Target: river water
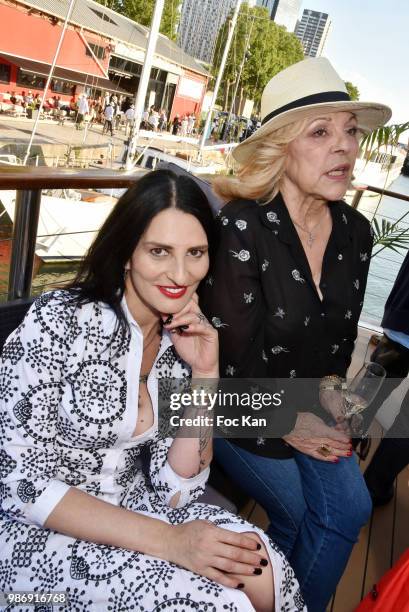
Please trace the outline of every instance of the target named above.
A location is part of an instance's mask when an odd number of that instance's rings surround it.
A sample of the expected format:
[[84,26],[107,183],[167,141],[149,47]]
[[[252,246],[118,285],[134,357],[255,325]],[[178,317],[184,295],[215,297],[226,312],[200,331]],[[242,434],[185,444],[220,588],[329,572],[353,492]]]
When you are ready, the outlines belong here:
[[[373,255],[371,261],[367,287],[361,319],[379,325],[383,315],[384,305],[393,285],[394,281],[407,251],[400,249],[396,252],[388,248],[382,249],[381,245],[373,248]],[[408,215],[398,224],[401,229],[409,228],[409,203],[386,195],[381,197],[375,194],[362,196],[359,206],[359,210],[372,221],[375,210],[379,224],[384,219],[393,222],[399,219],[408,212]],[[409,177],[400,176],[387,188],[391,191],[404,194],[409,196]]]

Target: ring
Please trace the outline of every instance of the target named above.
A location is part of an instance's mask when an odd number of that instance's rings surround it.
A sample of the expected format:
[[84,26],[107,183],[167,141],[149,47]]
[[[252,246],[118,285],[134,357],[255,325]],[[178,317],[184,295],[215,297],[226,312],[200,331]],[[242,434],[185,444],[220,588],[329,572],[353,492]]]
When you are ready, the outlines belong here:
[[202,313],[196,313],[199,320],[199,323],[202,323],[206,321],[206,318],[204,314]]
[[322,444],[317,450],[318,453],[325,457],[327,457],[331,455],[332,453],[332,449],[326,444]]

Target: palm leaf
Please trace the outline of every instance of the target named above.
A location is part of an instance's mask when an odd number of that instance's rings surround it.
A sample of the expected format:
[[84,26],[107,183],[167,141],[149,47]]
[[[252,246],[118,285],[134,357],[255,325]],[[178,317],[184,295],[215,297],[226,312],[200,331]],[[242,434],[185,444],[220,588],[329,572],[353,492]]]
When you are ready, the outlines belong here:
[[382,218],[380,223],[376,217],[372,221],[372,227],[374,235],[374,247],[378,246],[382,247],[373,253],[372,257],[379,254],[383,250],[387,248],[399,253],[398,249],[409,249],[409,228],[399,226],[397,222],[391,222],[386,219]]
[[[382,201],[382,195],[373,213],[372,226],[374,234],[374,247],[378,246],[380,247],[377,251],[373,253],[372,257],[378,254],[386,248],[399,253],[398,249],[409,249],[409,228],[402,228],[399,224],[409,211],[405,212],[400,218],[393,222],[383,219],[380,223],[376,217],[380,205]],[[400,136],[407,130],[409,130],[409,122],[383,126],[365,135],[362,139],[360,144],[361,156],[367,160],[371,159],[373,155],[380,152],[381,146],[391,150],[398,145]]]
[[360,145],[361,151],[363,151],[365,155],[369,152],[372,153],[378,150],[382,146],[387,146],[391,147],[396,146],[402,133],[409,129],[409,122],[399,124],[394,124],[387,126],[383,126],[364,136],[361,141]]

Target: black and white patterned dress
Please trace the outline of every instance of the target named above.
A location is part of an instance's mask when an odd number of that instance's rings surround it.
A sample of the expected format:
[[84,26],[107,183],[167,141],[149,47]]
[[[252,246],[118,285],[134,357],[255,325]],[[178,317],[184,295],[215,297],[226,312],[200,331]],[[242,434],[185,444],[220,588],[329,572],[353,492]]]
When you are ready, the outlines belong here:
[[[137,418],[138,378],[142,356],[142,332],[122,302],[132,330],[128,337],[113,333],[116,321],[113,311],[103,304],[94,303],[76,306],[69,291],[56,291],[45,294],[35,301],[23,323],[9,338],[3,350],[0,374],[0,487],[1,503],[0,526],[0,590],[68,591],[69,600],[67,611],[95,612],[118,611],[250,611],[252,607],[246,595],[241,591],[224,587],[166,561],[137,552],[82,541],[45,529],[43,525],[50,513],[71,486],[111,503],[175,524],[195,519],[206,519],[234,531],[256,530],[267,546],[275,578],[276,610],[305,610],[296,579],[284,556],[262,531],[220,508],[195,502],[204,489],[209,469],[190,479],[184,479],[173,471],[166,458],[171,439],[161,439],[158,434],[158,378],[185,378],[189,376],[188,368],[176,355],[169,335],[164,332],[158,355],[147,382],[155,414],[153,427],[133,438]],[[140,456],[147,452],[151,455],[148,471],[141,469]],[[169,501],[179,491],[178,508],[170,508]],[[43,605],[37,609],[45,612],[54,608]]]

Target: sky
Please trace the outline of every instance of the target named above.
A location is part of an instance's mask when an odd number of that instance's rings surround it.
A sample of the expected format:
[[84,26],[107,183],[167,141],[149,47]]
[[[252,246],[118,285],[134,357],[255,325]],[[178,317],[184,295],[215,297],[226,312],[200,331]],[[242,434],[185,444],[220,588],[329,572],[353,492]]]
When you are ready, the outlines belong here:
[[359,88],[361,101],[374,101],[384,103],[390,106],[393,112],[391,123],[401,123],[409,121],[409,0],[303,0],[300,15],[305,8],[328,13],[332,21],[332,26],[322,55],[329,59],[344,81],[350,81]]

